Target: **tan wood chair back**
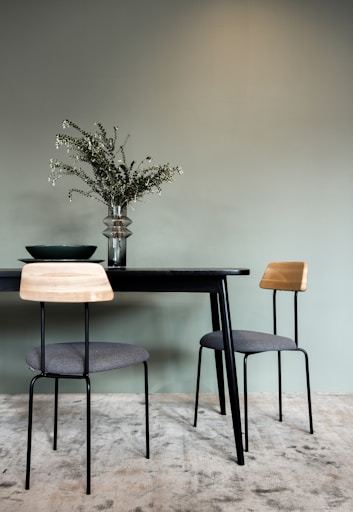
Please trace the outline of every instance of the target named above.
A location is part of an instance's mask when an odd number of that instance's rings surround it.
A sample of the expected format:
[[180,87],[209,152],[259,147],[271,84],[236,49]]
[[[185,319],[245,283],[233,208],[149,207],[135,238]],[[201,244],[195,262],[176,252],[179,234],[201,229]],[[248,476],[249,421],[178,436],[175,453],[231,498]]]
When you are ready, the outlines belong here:
[[22,270],[20,286],[20,297],[25,300],[44,302],[59,302],[76,303],[110,301],[114,298],[114,293],[111,287],[109,280],[103,267],[97,263],[83,262],[45,262],[41,263],[30,263],[25,265]]
[[260,287],[266,289],[290,291],[304,291],[307,289],[308,269],[308,264],[304,262],[271,262],[267,267],[260,282]]

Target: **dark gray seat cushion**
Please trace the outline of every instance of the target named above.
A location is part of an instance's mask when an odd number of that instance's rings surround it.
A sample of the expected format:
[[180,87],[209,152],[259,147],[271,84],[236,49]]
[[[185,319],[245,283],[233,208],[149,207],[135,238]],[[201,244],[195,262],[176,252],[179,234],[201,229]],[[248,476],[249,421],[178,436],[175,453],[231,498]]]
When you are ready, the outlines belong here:
[[[297,347],[294,341],[290,338],[261,332],[241,330],[232,330],[234,351],[242,353],[255,353],[269,351],[292,350],[296,350]],[[222,331],[214,331],[203,336],[200,341],[201,346],[217,350],[223,350],[223,338]]]
[[[89,372],[92,373],[117,369],[144,362],[148,360],[149,354],[145,348],[130,344],[106,342],[90,342],[89,361]],[[45,350],[46,372],[49,373],[71,375],[79,375],[84,373],[84,342],[73,342],[71,343],[63,343],[47,344]],[[26,361],[29,366],[36,370],[41,370],[40,355],[40,347],[36,347],[29,352],[26,357]]]

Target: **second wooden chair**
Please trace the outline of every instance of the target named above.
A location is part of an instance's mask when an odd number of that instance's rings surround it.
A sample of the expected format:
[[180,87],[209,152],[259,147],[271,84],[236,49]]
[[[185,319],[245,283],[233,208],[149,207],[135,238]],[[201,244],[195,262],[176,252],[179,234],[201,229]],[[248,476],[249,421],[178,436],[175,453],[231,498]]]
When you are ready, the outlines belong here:
[[[250,355],[266,352],[277,352],[278,362],[279,419],[281,422],[283,417],[282,410],[282,376],[281,351],[299,351],[304,355],[305,361],[307,396],[309,419],[309,430],[312,435],[313,427],[311,399],[308,353],[298,346],[298,313],[297,300],[298,292],[304,292],[307,287],[308,264],[304,262],[273,262],[268,265],[260,282],[260,288],[273,290],[273,334],[267,333],[243,330],[233,330],[232,334],[234,351],[243,354],[244,402],[245,446],[245,451],[248,451],[248,396],[247,373],[247,360]],[[294,338],[288,338],[277,334],[277,291],[293,292],[294,300]],[[203,336],[200,341],[194,419],[194,424],[196,428],[199,396],[202,353],[203,348],[209,348],[219,353],[224,351],[222,331],[214,331]]]

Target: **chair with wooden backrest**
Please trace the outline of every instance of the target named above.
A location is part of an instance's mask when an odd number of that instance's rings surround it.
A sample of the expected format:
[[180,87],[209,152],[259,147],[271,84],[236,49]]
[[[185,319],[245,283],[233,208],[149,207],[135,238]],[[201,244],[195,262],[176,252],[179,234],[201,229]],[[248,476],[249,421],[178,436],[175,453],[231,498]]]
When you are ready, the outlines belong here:
[[[282,378],[281,351],[299,351],[303,353],[305,358],[306,379],[310,434],[313,433],[313,428],[308,357],[307,352],[303,349],[298,347],[298,313],[297,300],[298,292],[305,292],[307,284],[308,265],[304,262],[273,262],[268,265],[260,282],[260,288],[273,290],[273,334],[264,333],[255,331],[237,330],[232,330],[234,352],[243,353],[244,393],[245,450],[248,451],[248,404],[247,381],[247,360],[249,355],[273,351],[278,353],[278,379],[279,401],[279,420],[282,421]],[[277,334],[277,291],[294,292],[294,338],[283,337]],[[214,331],[203,336],[200,341],[194,420],[194,426],[197,426],[197,418],[199,394],[202,351],[204,347],[212,349],[221,354],[223,350],[223,341],[222,332]]]
[[[86,383],[87,409],[87,470],[86,493],[91,494],[91,394],[90,373],[112,370],[143,363],[144,367],[146,434],[146,457],[149,458],[148,378],[147,360],[150,354],[142,347],[125,343],[90,341],[89,334],[89,303],[107,301],[112,301],[114,294],[104,269],[100,264],[88,262],[47,262],[27,264],[23,267],[20,286],[20,297],[25,300],[40,302],[41,344],[30,351],[25,359],[31,369],[41,371],[31,379],[29,394],[28,441],[27,448],[26,489],[29,489],[30,477],[32,434],[33,402],[34,386],[39,378],[53,378],[55,383],[54,416],[54,432],[53,449],[57,449],[58,389],[59,379],[84,379]],[[46,343],[45,323],[46,303],[80,303],[84,305],[83,313],[84,323],[84,341],[79,341],[60,343]]]

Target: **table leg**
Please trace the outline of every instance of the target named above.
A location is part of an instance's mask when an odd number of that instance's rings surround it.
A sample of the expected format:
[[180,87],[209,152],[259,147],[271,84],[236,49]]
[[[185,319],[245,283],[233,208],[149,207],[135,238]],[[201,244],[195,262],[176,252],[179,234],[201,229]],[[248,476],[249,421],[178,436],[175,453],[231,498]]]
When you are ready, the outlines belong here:
[[224,384],[223,363],[223,359],[222,361],[223,356],[222,351],[216,350],[214,351],[215,357],[215,361],[217,377],[218,388],[218,392],[220,405],[220,413],[224,415],[226,414],[225,393]]
[[232,339],[230,314],[226,279],[222,279],[221,288],[219,295],[219,301],[223,335],[225,356],[229,393],[235,442],[236,446],[238,463],[240,465],[244,465],[244,455],[242,439],[241,422],[239,398],[237,380],[235,360]]
[[[214,351],[218,389],[218,393],[220,406],[220,411],[222,415],[226,415],[225,396],[224,384],[223,363],[222,357],[223,359],[222,351]],[[218,298],[216,293],[211,293],[210,296],[212,319],[212,323],[213,331],[220,331],[219,307],[218,302]]]

